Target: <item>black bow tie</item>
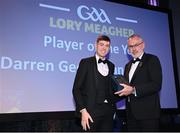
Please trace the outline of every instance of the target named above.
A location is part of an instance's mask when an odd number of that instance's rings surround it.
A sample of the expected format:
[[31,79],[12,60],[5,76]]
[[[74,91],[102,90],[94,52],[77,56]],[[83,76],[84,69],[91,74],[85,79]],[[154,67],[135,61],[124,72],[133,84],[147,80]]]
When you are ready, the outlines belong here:
[[136,63],[137,61],[141,61],[141,59],[137,58],[135,60],[134,59],[132,63]]
[[106,62],[107,64],[107,60],[104,60],[100,59],[99,58],[98,63],[102,63],[101,62],[105,64]]

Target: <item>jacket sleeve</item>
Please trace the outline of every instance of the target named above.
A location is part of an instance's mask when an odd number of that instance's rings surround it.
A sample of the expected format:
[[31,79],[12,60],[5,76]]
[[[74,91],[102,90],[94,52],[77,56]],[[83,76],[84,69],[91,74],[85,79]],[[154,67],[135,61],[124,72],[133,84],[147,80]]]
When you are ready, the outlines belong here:
[[85,60],[82,59],[79,64],[79,65],[75,78],[73,86],[73,91],[72,89],[74,99],[75,101],[76,111],[78,111],[78,113],[81,109],[85,108],[84,102],[82,96],[83,82],[84,82],[87,70],[85,63]]
[[161,65],[159,59],[155,56],[151,57],[153,58],[149,58],[148,63],[148,79],[149,79],[148,81],[141,84],[134,86],[138,89],[137,90],[136,92],[138,97],[142,97],[150,95],[152,95],[159,92],[161,88],[162,82],[162,70]]

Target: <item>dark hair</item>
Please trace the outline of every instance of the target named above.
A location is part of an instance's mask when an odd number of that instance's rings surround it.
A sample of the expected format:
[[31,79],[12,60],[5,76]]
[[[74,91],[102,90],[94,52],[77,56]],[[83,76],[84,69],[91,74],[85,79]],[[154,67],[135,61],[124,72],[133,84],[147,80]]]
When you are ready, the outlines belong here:
[[96,43],[97,43],[102,40],[106,41],[111,42],[110,38],[108,36],[104,35],[99,35],[96,41]]

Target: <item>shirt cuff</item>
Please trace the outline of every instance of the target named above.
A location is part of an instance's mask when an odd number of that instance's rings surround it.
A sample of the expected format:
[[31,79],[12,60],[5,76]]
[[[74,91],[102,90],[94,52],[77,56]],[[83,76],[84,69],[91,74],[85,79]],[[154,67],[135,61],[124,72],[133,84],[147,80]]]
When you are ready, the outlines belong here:
[[133,87],[133,91],[132,94],[134,94],[135,98],[137,96],[136,89],[137,88]]
[[80,113],[84,112],[85,110],[86,112],[86,108],[84,108],[80,110]]

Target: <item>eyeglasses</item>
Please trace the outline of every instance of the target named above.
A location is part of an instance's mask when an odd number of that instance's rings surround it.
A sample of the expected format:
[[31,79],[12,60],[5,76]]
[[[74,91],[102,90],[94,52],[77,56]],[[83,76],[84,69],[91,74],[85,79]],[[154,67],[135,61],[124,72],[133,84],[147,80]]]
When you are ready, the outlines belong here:
[[136,47],[143,43],[143,40],[142,42],[134,44],[135,45],[129,45],[128,48],[131,49]]

